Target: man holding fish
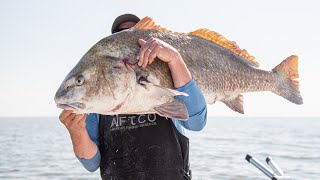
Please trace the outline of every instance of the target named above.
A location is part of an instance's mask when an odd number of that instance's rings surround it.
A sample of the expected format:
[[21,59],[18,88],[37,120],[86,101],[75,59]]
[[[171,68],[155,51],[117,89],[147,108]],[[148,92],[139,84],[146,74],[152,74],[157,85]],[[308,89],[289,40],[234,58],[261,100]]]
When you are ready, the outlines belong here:
[[[120,114],[116,113],[118,109],[122,108],[123,104],[119,104],[113,109],[114,115],[104,115],[92,113],[87,115],[74,113],[74,110],[63,110],[59,118],[69,131],[72,141],[74,152],[76,156],[84,166],[88,170],[92,172],[100,167],[100,170],[102,179],[172,179],[176,180],[183,179],[191,179],[191,172],[189,166],[189,141],[184,132],[184,128],[191,130],[198,131],[202,130],[206,123],[207,117],[207,111],[205,99],[195,81],[192,77],[183,59],[177,49],[165,42],[156,38],[139,39],[137,43],[141,46],[137,59],[137,63],[139,67],[145,68],[153,63],[156,58],[167,64],[171,73],[173,85],[176,89],[175,93],[179,93],[174,102],[165,108],[160,109],[158,113],[142,114]],[[137,16],[130,14],[125,14],[116,18],[112,26],[112,33],[116,33],[131,28],[140,20]],[[187,110],[188,118],[179,115],[179,109],[182,101]],[[158,115],[162,113],[170,115],[165,117]],[[76,83],[83,83],[81,77]],[[129,61],[128,66],[134,67]],[[176,107],[178,114],[174,113]],[[142,77],[139,81],[145,81]],[[180,117],[185,120],[176,119]]]

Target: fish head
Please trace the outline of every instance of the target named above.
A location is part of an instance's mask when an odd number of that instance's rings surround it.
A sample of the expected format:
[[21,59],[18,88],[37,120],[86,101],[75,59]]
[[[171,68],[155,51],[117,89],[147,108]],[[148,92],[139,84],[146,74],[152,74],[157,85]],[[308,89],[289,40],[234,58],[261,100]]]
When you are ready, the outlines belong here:
[[62,83],[55,96],[55,101],[58,107],[63,109],[72,110],[78,113],[88,113],[111,114],[125,103],[134,90],[136,85],[136,74],[132,66],[128,64],[128,57],[135,53],[123,44],[121,45],[112,39],[107,39],[102,40],[95,45],[87,52],[73,69],[69,73]]

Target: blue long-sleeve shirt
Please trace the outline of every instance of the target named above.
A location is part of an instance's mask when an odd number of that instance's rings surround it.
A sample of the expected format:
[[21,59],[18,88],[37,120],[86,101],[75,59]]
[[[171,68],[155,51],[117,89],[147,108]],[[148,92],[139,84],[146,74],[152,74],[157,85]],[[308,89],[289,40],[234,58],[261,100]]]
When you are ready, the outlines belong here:
[[[181,92],[187,93],[190,96],[177,96],[177,100],[178,99],[182,100],[185,104],[187,108],[189,114],[189,118],[187,121],[183,120],[178,120],[174,119],[172,120],[174,124],[177,129],[181,134],[185,135],[184,130],[185,129],[194,131],[198,131],[202,130],[206,123],[207,119],[207,112],[206,103],[202,93],[194,80],[191,81],[182,87],[175,89]],[[86,128],[91,139],[95,143],[99,150],[99,114],[92,113],[87,116],[86,123]],[[90,159],[86,159],[77,157],[79,160],[87,170],[92,172],[98,169],[100,165],[100,151],[98,150],[95,156]]]

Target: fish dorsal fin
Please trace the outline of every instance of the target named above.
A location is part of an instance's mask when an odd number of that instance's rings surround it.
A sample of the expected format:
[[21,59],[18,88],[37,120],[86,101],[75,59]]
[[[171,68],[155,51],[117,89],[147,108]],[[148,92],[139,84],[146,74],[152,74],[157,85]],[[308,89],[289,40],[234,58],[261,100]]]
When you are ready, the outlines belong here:
[[138,22],[134,27],[135,29],[146,30],[157,30],[165,32],[173,32],[171,31],[166,29],[161,27],[162,26],[157,25],[153,19],[147,16],[145,17]]
[[[259,64],[255,59],[255,57],[250,55],[245,49],[241,49],[234,41],[231,41],[226,38],[218,33],[207,29],[199,29],[188,34],[199,37],[203,39],[208,40],[217,44],[231,51],[236,54],[237,54],[249,62],[253,65],[257,67],[259,66]],[[156,30],[164,32],[173,32],[171,31],[166,29],[156,24],[154,20],[150,17],[146,16],[137,23],[134,27],[135,29],[146,30]]]
[[245,49],[241,49],[234,41],[231,41],[226,38],[220,34],[216,32],[203,28],[204,29],[199,29],[188,34],[199,37],[213,42],[231,51],[236,54],[237,54],[249,62],[256,67],[260,66],[259,65],[259,64],[255,59],[255,57],[250,55]]

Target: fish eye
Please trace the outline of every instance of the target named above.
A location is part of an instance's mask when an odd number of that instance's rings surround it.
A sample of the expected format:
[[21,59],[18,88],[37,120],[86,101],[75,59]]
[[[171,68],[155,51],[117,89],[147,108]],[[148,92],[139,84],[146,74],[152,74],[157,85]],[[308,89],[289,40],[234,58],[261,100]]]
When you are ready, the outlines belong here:
[[77,77],[79,78],[76,79],[76,85],[79,86],[83,85],[83,84],[85,81],[84,77],[81,75]]

